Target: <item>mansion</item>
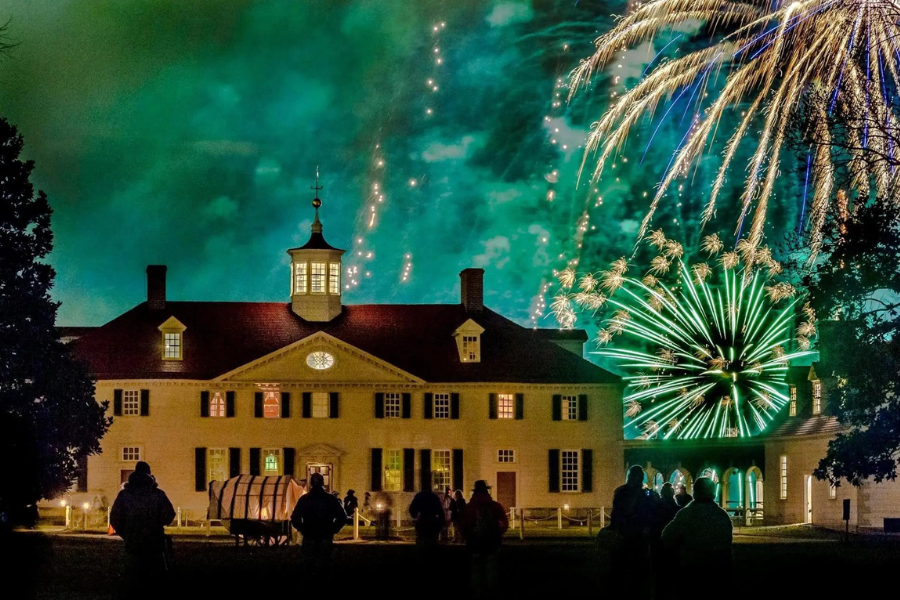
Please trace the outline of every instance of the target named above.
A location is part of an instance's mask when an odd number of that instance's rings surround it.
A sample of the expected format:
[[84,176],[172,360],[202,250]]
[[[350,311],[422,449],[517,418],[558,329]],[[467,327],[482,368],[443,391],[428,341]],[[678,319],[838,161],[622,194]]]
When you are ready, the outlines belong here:
[[270,303],[170,301],[167,296],[165,265],[147,266],[147,300],[98,328],[64,328],[61,333],[96,378],[96,400],[108,401],[114,422],[102,442],[103,452],[86,460],[67,501],[104,506],[111,502],[140,459],[146,461],[175,506],[197,518],[207,514],[209,483],[241,475],[291,475],[303,484],[313,473],[322,473],[329,491],[386,492],[396,507],[405,506],[418,490],[471,489],[476,479],[486,479],[494,497],[507,508],[608,508],[628,466],[639,463],[648,472],[647,486],[658,489],[667,481],[689,488],[696,477],[711,476],[719,485],[719,500],[739,524],[812,524],[841,528],[844,500],[850,499],[850,527],[881,528],[885,518],[900,517],[900,483],[831,486],[811,475],[840,426],[828,410],[828,390],[835,385],[827,370],[826,338],[820,363],[788,368],[790,405],[768,431],[755,438],[675,441],[623,439],[623,380],[583,358],[584,330],[527,329],[484,306],[484,270],[471,268],[460,272],[460,303],[447,305],[344,305],[342,295],[343,251],[326,243],[315,200],[316,215],[308,243],[290,250],[290,299]]

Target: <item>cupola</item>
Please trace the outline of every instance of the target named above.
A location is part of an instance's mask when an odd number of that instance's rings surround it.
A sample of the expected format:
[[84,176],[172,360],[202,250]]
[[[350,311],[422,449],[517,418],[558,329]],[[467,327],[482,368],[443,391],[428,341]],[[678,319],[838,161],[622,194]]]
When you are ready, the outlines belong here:
[[341,258],[345,251],[331,246],[324,240],[322,223],[319,218],[319,212],[322,202],[318,197],[318,191],[322,189],[318,184],[318,171],[315,189],[316,195],[312,202],[315,212],[315,216],[309,240],[302,246],[287,251],[291,258],[291,302],[293,312],[307,321],[320,322],[329,322],[342,312]]

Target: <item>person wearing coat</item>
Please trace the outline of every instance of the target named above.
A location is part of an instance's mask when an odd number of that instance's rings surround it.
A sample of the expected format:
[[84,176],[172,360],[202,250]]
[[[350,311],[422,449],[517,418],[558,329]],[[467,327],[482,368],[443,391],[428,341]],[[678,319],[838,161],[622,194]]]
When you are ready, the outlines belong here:
[[113,503],[109,518],[111,528],[123,539],[127,561],[126,576],[126,587],[133,591],[125,593],[131,597],[150,595],[153,589],[160,586],[162,576],[168,568],[167,559],[167,539],[163,528],[172,522],[176,515],[174,508],[165,493],[159,488],[147,462],[140,461]]
[[499,569],[497,555],[501,545],[503,535],[508,529],[509,525],[504,506],[492,499],[486,481],[480,480],[475,482],[472,496],[461,516],[460,524],[467,548],[470,554],[472,585],[474,597],[479,598],[495,597],[499,589]]
[[330,575],[334,536],[343,528],[347,520],[347,516],[339,499],[326,491],[324,485],[324,477],[319,473],[313,473],[310,478],[310,491],[299,498],[291,516],[291,523],[302,535],[301,549],[313,589],[325,589]]

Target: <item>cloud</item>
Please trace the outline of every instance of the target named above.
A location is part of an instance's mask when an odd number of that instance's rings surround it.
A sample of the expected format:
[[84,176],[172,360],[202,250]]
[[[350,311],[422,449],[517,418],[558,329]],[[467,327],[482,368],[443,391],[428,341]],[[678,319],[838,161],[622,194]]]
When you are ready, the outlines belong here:
[[447,144],[436,142],[429,144],[422,153],[422,159],[426,162],[430,163],[451,160],[456,160],[468,158],[474,150],[475,141],[475,137],[471,135],[466,135],[461,138],[458,143],[452,144]]
[[502,269],[510,260],[510,239],[505,236],[499,235],[482,242],[481,243],[485,251],[473,257],[473,264],[477,267],[485,267],[489,266],[498,269]]
[[501,2],[495,6],[486,18],[487,22],[493,27],[504,27],[516,23],[532,21],[533,15],[533,11],[529,4],[522,2]]
[[235,215],[238,209],[238,203],[229,197],[223,195],[208,203],[203,209],[204,215],[210,218],[227,219]]

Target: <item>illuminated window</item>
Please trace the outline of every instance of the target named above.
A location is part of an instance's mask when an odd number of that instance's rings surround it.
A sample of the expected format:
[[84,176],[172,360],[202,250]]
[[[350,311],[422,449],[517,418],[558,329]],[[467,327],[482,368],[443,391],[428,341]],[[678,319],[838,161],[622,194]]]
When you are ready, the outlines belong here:
[[403,457],[403,450],[385,450],[384,457],[383,491],[401,491],[402,487]]
[[264,410],[263,413],[265,418],[280,418],[281,414],[280,407],[280,396],[279,392],[273,391],[263,391],[264,397],[263,406]]
[[136,462],[142,460],[142,455],[140,447],[122,447],[122,461],[127,462]]
[[462,356],[464,362],[480,362],[480,349],[479,336],[473,335],[464,335],[462,338]]
[[812,383],[812,395],[813,399],[812,412],[816,415],[821,414],[822,410],[822,386],[820,380],[814,380]]
[[511,449],[498,449],[498,455],[497,462],[502,463],[515,463],[515,451]]
[[788,459],[786,455],[781,455],[780,460],[780,499],[787,499],[788,485]]
[[330,368],[334,363],[334,357],[329,353],[322,351],[317,351],[308,355],[306,361],[308,366],[317,370],[324,370]]
[[443,491],[451,485],[451,473],[452,455],[450,450],[434,450],[432,453],[431,467],[432,473],[432,489],[435,491]]
[[307,263],[303,262],[304,263],[295,263],[294,268],[294,294],[307,294]]
[[226,406],[224,397],[222,392],[215,392],[211,394],[209,402],[209,413],[210,417],[226,417]]
[[574,421],[579,419],[578,402],[578,397],[573,395],[568,396],[562,396],[561,401],[562,420],[572,420]]
[[182,334],[179,332],[164,332],[164,358],[170,360],[182,358]]
[[580,452],[577,450],[562,450],[560,454],[561,456],[561,491],[566,492],[577,492],[579,489],[579,456]]
[[401,393],[384,393],[384,414],[385,418],[400,418],[402,415],[402,408]]
[[228,458],[227,449],[221,448],[209,448],[207,452],[208,481],[226,481],[228,473],[227,464]]
[[140,415],[140,390],[123,390],[123,415]]
[[433,397],[433,417],[436,419],[450,419],[450,409],[451,399],[449,393],[436,393]]
[[498,419],[515,419],[515,398],[513,394],[498,394],[498,411],[497,415]]
[[312,418],[329,418],[330,414],[330,395],[326,392],[314,392],[312,395]]
[[789,401],[790,399],[789,408],[789,416],[793,417],[797,415],[797,389],[795,385],[789,385]]
[[326,263],[313,262],[311,265],[310,289],[312,293],[326,293]]
[[836,494],[837,486],[833,484],[829,484],[829,499],[833,499],[832,500],[836,499]]
[[265,475],[281,475],[281,448],[274,448],[272,449],[265,449],[262,451],[263,461],[263,471]]
[[340,294],[340,281],[341,275],[340,271],[341,267],[340,263],[332,262],[329,266],[329,293],[335,295]]

